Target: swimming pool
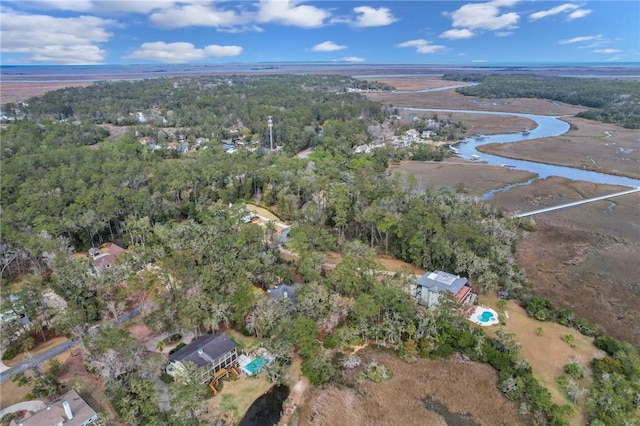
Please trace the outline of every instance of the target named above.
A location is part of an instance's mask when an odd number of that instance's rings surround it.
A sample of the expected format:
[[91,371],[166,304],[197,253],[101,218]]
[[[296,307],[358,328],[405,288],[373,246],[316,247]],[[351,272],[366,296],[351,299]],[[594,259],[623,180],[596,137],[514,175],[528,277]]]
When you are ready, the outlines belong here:
[[499,323],[497,312],[490,308],[478,306],[472,314],[467,318],[471,321],[481,326],[490,326]]
[[489,322],[494,318],[494,314],[492,312],[488,311],[484,311],[478,318],[480,322],[485,323]]
[[264,366],[270,362],[270,359],[263,355],[262,354],[259,358],[255,359],[245,366],[243,367],[249,375],[254,375],[258,373]]

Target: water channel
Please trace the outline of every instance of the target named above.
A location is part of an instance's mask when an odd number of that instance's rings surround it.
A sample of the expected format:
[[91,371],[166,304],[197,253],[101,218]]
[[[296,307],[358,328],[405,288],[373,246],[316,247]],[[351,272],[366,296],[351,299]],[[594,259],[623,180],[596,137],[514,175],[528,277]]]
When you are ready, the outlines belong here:
[[[513,169],[531,172],[538,175],[538,179],[543,179],[552,176],[556,176],[578,181],[585,181],[600,184],[617,185],[634,188],[640,187],[640,180],[621,176],[569,167],[508,158],[479,152],[476,148],[483,145],[493,143],[508,143],[559,136],[567,132],[570,128],[569,124],[558,117],[519,113],[469,110],[433,109],[402,107],[397,108],[401,110],[420,112],[478,114],[524,117],[536,122],[536,127],[526,134],[522,132],[465,138],[456,145],[461,158],[471,160],[475,158],[487,164],[497,166],[505,166]],[[524,183],[511,185],[488,192],[482,198],[489,198],[496,192],[506,190],[514,186],[531,184],[535,179]]]

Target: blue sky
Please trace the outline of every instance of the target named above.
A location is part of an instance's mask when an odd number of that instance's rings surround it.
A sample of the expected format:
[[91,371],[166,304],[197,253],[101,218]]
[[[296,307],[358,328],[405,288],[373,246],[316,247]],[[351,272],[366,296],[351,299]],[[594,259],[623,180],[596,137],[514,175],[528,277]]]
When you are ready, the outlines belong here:
[[200,64],[240,62],[339,61],[358,63],[489,64],[500,63],[640,62],[640,1],[583,1],[579,2],[503,0],[460,2],[456,1],[377,1],[365,0],[321,1],[270,0],[245,1],[177,0],[3,0],[0,6],[0,64],[108,64],[185,63]]

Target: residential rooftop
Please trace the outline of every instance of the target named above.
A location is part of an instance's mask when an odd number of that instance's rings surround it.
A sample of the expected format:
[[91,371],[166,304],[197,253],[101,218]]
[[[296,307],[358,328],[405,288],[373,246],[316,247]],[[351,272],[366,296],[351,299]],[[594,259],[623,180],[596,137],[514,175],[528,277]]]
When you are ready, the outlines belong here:
[[445,272],[439,271],[428,272],[418,279],[417,286],[428,288],[430,291],[435,292],[450,291],[454,295],[457,295],[460,290],[467,285],[467,279],[462,277]]
[[236,345],[223,333],[217,333],[215,334],[207,334],[196,339],[184,347],[169,356],[169,362],[183,362],[187,361],[192,362],[199,366],[204,367],[208,366],[216,361],[216,360],[234,349]]

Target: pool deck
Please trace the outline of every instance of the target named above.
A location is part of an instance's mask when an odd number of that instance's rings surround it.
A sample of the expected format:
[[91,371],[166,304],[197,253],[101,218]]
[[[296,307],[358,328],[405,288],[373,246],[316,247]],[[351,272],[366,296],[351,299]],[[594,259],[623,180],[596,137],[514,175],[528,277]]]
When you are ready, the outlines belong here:
[[[473,312],[469,315],[467,319],[472,322],[478,325],[485,327],[495,325],[499,323],[499,318],[497,312],[491,308],[483,306],[477,306]],[[487,321],[483,321],[480,319],[483,313],[490,312],[493,316]]]

